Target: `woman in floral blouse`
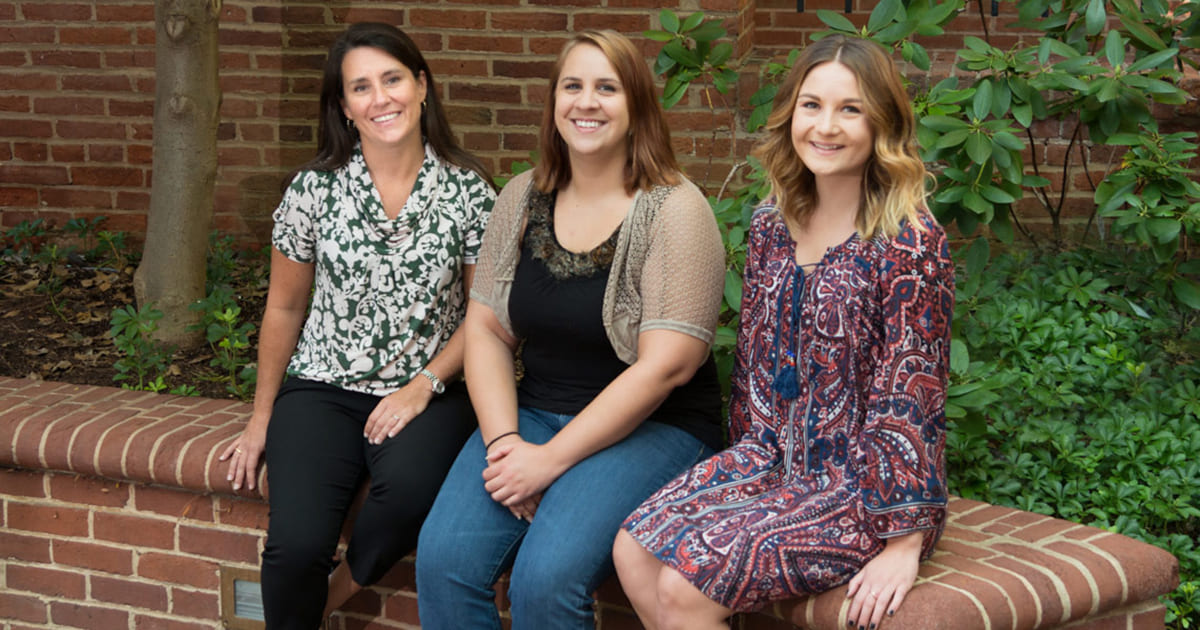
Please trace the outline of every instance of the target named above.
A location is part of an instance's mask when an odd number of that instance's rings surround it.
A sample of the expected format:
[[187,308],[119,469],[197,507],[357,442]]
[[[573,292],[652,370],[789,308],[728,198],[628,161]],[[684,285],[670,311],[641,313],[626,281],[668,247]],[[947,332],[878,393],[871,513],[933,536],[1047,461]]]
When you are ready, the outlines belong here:
[[648,629],[721,629],[732,612],[756,609],[769,602],[824,591],[849,581],[846,624],[871,629],[899,607],[914,583],[920,559],[931,553],[945,519],[944,409],[953,301],[953,270],[944,233],[924,206],[926,172],[916,150],[913,114],[895,65],[881,48],[867,40],[833,35],[807,46],[779,90],[765,140],[757,152],[771,179],[773,196],[755,212],[750,233],[730,408],[732,447],[693,467],[652,496],[627,519],[615,543],[615,560],[623,588]]
[[[363,586],[375,582],[415,546],[418,530],[454,457],[476,424],[460,375],[463,359],[462,320],[482,234],[495,197],[486,168],[458,146],[448,126],[428,65],[411,39],[390,25],[365,23],[351,26],[332,44],[322,79],[317,157],[297,171],[276,212],[269,292],[259,345],[258,381],[253,412],[245,429],[222,454],[234,489],[254,488],[257,466],[265,451],[270,508],[269,528],[263,554],[262,585],[267,628],[316,629],[329,612]],[[343,560],[330,575],[340,530],[360,484],[369,477],[370,484]]]

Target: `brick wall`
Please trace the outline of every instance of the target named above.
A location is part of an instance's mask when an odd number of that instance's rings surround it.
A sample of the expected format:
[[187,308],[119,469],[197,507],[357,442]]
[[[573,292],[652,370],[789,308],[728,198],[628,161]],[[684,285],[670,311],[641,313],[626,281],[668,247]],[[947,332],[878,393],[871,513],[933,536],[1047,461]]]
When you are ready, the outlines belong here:
[[[796,12],[796,0],[496,0],[488,3],[447,0],[380,2],[365,0],[224,0],[220,23],[222,105],[214,228],[265,240],[283,174],[312,155],[315,148],[316,98],[322,59],[329,41],[346,23],[367,20],[390,21],[410,33],[428,56],[454,124],[465,145],[502,173],[533,151],[548,70],[567,33],[585,28],[610,27],[632,35],[652,59],[659,46],[640,37],[641,30],[658,27],[658,9],[669,6],[684,14],[700,9],[724,21],[748,76],[728,95],[713,94],[714,111],[697,88],[669,115],[676,149],[693,179],[716,192],[731,165],[746,154],[753,140],[742,131],[758,62],[802,44],[808,33],[822,28],[815,11],[821,8],[843,10],[845,0],[806,0],[804,12]],[[39,216],[59,224],[69,218],[107,215],[109,229],[143,231],[148,207],[152,150],[154,11],[153,0],[0,0],[0,228]],[[947,72],[965,34],[980,34],[984,23],[1000,46],[1017,43],[1025,34],[1007,29],[1015,5],[1003,1],[1000,17],[979,16],[980,3],[970,3],[944,36],[924,40],[942,73]],[[850,19],[861,25],[875,4],[874,0],[852,0]],[[1048,151],[1062,150],[1061,129],[1040,129]],[[1099,154],[1091,163],[1106,164],[1109,156]],[[1083,193],[1077,206],[1089,207]]]

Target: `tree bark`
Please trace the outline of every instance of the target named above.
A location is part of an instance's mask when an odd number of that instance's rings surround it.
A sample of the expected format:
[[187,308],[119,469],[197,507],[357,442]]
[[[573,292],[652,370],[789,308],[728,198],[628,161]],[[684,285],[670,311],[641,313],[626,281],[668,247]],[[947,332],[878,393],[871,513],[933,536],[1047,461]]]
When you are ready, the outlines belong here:
[[155,0],[155,68],[156,80],[151,201],[142,260],[133,278],[138,304],[152,304],[164,313],[156,337],[164,342],[188,348],[203,341],[201,331],[187,332],[188,325],[199,321],[200,314],[188,310],[189,305],[205,297],[206,252],[213,208],[217,157],[217,132],[221,94],[218,79],[218,23],[221,0]]

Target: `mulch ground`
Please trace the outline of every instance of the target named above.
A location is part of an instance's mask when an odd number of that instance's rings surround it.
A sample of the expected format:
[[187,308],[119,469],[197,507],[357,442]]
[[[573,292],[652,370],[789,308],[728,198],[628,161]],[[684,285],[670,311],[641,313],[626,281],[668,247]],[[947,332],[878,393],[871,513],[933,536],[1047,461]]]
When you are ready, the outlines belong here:
[[[90,385],[121,386],[114,364],[121,356],[108,336],[111,313],[115,308],[136,302],[132,282],[133,266],[119,269],[58,265],[52,272],[37,264],[24,264],[7,259],[0,262],[0,375]],[[209,363],[214,355],[207,343],[191,349],[177,349],[165,380],[169,386],[192,385],[205,397],[232,398]],[[258,325],[261,316],[262,296],[253,296],[243,309],[248,321]]]

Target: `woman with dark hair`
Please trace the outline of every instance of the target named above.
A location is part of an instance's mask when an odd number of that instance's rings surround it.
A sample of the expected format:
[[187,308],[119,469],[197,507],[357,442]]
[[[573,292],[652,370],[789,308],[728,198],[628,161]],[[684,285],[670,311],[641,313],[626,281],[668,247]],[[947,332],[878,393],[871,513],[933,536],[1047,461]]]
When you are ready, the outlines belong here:
[[626,519],[614,545],[615,562],[624,589],[647,629],[722,629],[733,612],[757,609],[769,602],[820,592],[848,582],[847,625],[872,629],[900,606],[915,581],[920,560],[932,552],[945,520],[944,410],[954,294],[954,270],[944,234],[924,205],[926,172],[917,152],[911,106],[894,63],[879,46],[867,40],[834,35],[807,46],[780,88],[758,156],[769,174],[773,194],[755,213],[750,232],[730,405],[731,447],[675,478]]
[[[254,408],[246,428],[222,453],[233,489],[254,488],[258,463],[265,453],[270,508],[268,533],[263,554],[262,586],[267,628],[311,629],[354,592],[376,581],[415,546],[420,526],[453,459],[476,424],[464,385],[456,381],[462,369],[464,334],[459,330],[485,224],[496,195],[485,167],[458,146],[446,122],[429,67],[411,39],[389,24],[352,24],[331,46],[321,86],[318,155],[295,174],[275,214],[270,284],[261,330]],[[340,531],[360,484],[369,477],[368,490],[342,561],[330,575]]]
[[[720,391],[710,351],[722,296],[724,253],[715,220],[703,194],[679,173],[649,70],[641,53],[627,38],[611,31],[579,33],[570,39],[554,66],[540,134],[541,161],[533,171],[513,179],[501,194],[485,236],[464,328],[467,335],[466,376],[481,428],[464,446],[435,502],[418,542],[417,593],[423,629],[500,629],[493,588],[501,573],[512,568],[508,592],[514,630],[577,629],[594,627],[593,592],[611,572],[611,542],[622,519],[657,487],[719,446]],[[523,371],[518,384],[514,370],[518,351]]]

